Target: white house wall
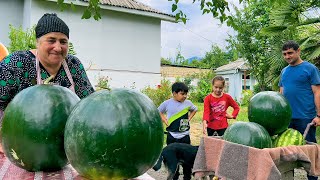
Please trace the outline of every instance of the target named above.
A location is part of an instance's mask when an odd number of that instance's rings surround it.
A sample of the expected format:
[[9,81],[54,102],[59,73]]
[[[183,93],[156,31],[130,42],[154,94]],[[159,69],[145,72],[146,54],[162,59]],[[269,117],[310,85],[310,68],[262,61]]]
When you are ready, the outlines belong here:
[[[109,76],[112,80],[109,82],[116,87],[128,87],[135,82],[137,89],[140,89],[152,83],[159,84],[160,79],[161,27],[161,20],[159,19],[129,14],[106,10],[101,10],[102,19],[98,21],[92,19],[86,20],[80,19],[84,10],[83,6],[77,6],[75,11],[67,9],[61,12],[55,2],[51,2],[39,0],[28,0],[29,4],[24,6],[26,10],[30,4],[32,11],[31,13],[25,12],[24,16],[30,15],[29,27],[33,26],[44,13],[50,13],[54,12],[68,24],[70,31],[70,40],[73,44],[78,57],[83,63],[86,68],[91,67],[88,71],[88,75],[93,85],[96,84],[98,76]],[[20,6],[19,12],[21,17],[17,19],[22,19],[22,10]],[[20,20],[16,24],[22,23]]]
[[0,0],[0,26],[0,42],[7,46],[9,45],[9,38],[8,38],[10,30],[9,25],[10,24],[16,27],[22,26],[23,20],[23,11],[24,5],[23,0]]

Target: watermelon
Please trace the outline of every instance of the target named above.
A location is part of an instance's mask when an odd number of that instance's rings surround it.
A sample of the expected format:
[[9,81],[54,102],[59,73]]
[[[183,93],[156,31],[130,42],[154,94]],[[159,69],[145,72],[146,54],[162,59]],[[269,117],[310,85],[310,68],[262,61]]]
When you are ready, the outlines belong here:
[[290,128],[288,128],[285,132],[281,133],[275,140],[274,143],[274,147],[283,147],[291,145],[302,145],[306,144],[306,140],[305,142],[303,135],[297,130]]
[[248,108],[248,118],[250,122],[255,122],[261,125],[268,131],[271,136],[284,132],[288,127],[290,123],[292,114],[291,108],[288,102],[283,95],[277,92],[269,91],[263,91],[265,92],[260,92],[253,96],[250,100]]
[[105,90],[98,91],[90,95],[78,103],[69,117],[65,129],[65,148],[66,154],[71,164],[77,171],[81,175],[90,179],[106,179],[110,180],[117,179],[128,179],[136,177],[144,173],[155,164],[162,150],[163,144],[163,125],[157,108],[151,100],[142,93],[132,90],[119,88],[111,91]]
[[9,104],[5,110],[3,119],[2,130],[2,146],[5,154],[12,163],[20,167],[29,171],[54,171],[59,170],[67,164],[67,159],[64,150],[64,128],[68,117],[76,103],[80,101],[77,95],[65,87],[54,85],[37,85],[25,89],[18,93]]
[[258,124],[253,122],[242,122],[238,121],[240,122],[236,122],[227,128],[223,136],[223,139],[227,141],[252,147],[263,149],[261,148],[270,148],[272,147],[272,143],[271,138],[267,131],[266,132],[265,128]]

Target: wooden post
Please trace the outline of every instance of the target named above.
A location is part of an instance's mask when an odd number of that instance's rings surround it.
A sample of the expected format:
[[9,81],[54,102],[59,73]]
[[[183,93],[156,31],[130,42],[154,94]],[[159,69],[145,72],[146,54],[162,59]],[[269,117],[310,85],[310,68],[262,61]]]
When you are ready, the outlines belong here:
[[246,70],[244,70],[244,82],[243,87],[244,85],[244,90],[246,90]]

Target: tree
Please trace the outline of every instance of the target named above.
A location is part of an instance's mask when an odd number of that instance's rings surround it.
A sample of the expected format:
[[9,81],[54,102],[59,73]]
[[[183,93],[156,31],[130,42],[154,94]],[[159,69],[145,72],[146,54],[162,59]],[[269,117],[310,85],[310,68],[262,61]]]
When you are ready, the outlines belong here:
[[227,53],[223,51],[220,47],[216,45],[212,45],[211,50],[204,55],[206,56],[202,59],[201,63],[205,66],[203,67],[214,69],[226,64],[229,62],[229,59],[227,59]]
[[[275,37],[279,36],[288,35],[292,37],[296,40],[301,44],[302,54],[305,58],[316,64],[320,68],[320,62],[319,64],[320,56],[320,16],[319,18],[320,10],[320,0],[297,0],[293,1],[289,0],[282,6],[276,6],[270,15],[271,22],[272,22],[270,26],[262,29],[261,32],[266,35]],[[272,61],[277,61],[277,59],[272,59]]]
[[[227,22],[227,24],[231,26],[234,24],[233,21],[233,17],[227,13],[231,14],[230,13],[230,5],[227,0],[213,0],[209,1],[203,0],[191,0],[194,5],[199,7],[199,10],[201,10],[203,14],[207,14],[211,13],[213,17],[213,18],[217,18],[222,22]],[[85,9],[82,16],[82,19],[89,19],[92,17],[96,20],[102,19],[101,18],[99,0],[88,0],[88,5]],[[179,0],[169,0],[167,1],[172,2],[172,6],[171,10],[175,15],[176,21],[180,21],[184,23],[186,23],[186,22],[188,18],[186,14],[178,7],[180,7]],[[60,6],[61,10],[63,10],[68,7],[67,6],[64,2],[66,1],[64,0],[57,0],[57,4]],[[271,3],[277,2],[280,3],[286,0],[270,0]],[[74,3],[70,2],[70,6],[73,10],[75,7]],[[239,3],[242,3],[243,0],[239,0]],[[250,0],[245,0],[248,1]]]
[[170,60],[165,58],[161,57],[161,65],[171,65],[172,64]]
[[267,36],[262,36],[259,32],[263,27],[267,27],[270,21],[269,16],[271,9],[271,5],[270,1],[266,0],[251,0],[244,3],[244,9],[240,11],[241,10],[236,9],[236,13],[233,17],[234,23],[234,28],[237,32],[234,38],[229,40],[232,42],[231,46],[233,46],[240,52],[241,56],[245,58],[248,62],[251,68],[250,73],[257,79],[259,86],[260,90],[265,90],[268,86],[267,76],[267,72],[270,67],[267,60],[269,56],[269,47],[267,43],[269,40]]

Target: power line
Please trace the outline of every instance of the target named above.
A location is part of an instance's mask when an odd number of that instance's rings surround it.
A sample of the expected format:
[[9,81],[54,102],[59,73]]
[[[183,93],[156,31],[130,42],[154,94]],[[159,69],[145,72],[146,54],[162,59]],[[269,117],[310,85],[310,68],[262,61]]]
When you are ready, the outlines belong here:
[[213,42],[209,39],[201,35],[196,33],[182,25],[183,24],[177,23],[184,28],[197,36],[198,36],[212,43],[213,44],[215,43]]

